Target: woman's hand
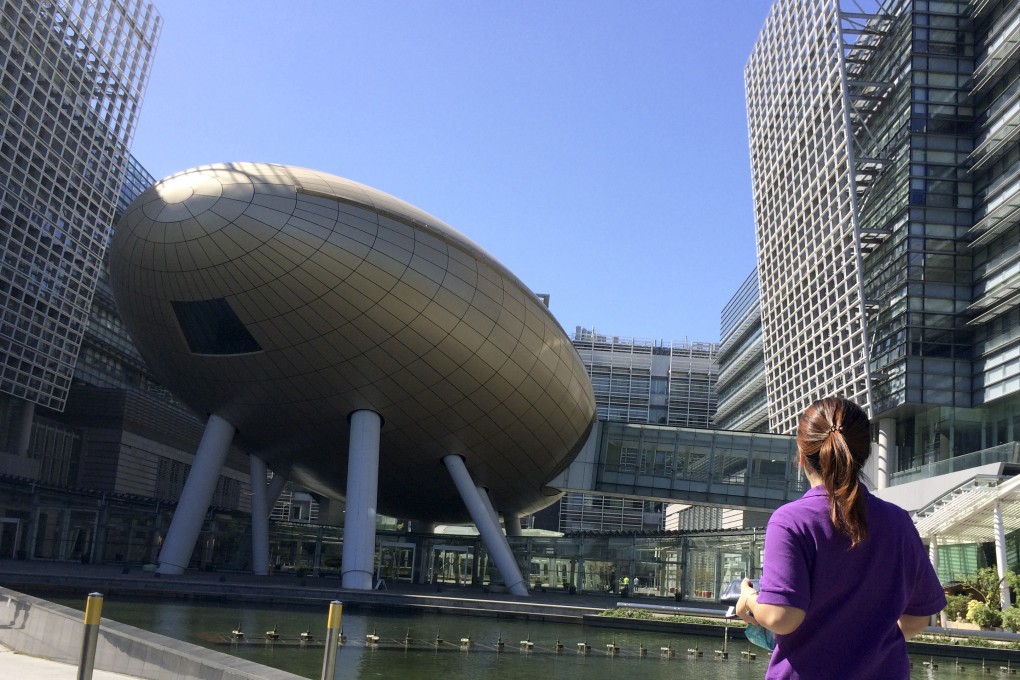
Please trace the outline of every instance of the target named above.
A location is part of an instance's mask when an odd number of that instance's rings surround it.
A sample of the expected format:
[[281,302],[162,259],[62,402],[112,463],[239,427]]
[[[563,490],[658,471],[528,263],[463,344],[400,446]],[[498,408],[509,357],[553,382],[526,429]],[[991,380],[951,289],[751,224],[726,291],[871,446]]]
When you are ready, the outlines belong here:
[[735,613],[746,623],[759,625],[775,633],[784,635],[791,633],[798,628],[805,618],[806,612],[798,608],[780,605],[757,604],[757,593],[754,589],[750,580],[745,578],[741,584],[741,595],[735,606]]
[[735,606],[735,612],[738,617],[746,623],[756,623],[754,616],[750,609],[749,599],[756,599],[756,592],[749,578],[745,578],[741,583],[741,594]]

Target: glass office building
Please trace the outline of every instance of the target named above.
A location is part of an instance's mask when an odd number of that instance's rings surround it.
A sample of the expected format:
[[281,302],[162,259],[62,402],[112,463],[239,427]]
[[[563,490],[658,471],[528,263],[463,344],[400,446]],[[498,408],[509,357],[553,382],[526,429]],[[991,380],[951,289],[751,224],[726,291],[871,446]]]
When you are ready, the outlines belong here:
[[[718,368],[716,358],[718,347],[715,343],[681,341],[673,342],[608,335],[578,326],[571,340],[591,378],[599,421],[667,425],[677,427],[709,427],[716,406],[715,383]],[[640,498],[569,492],[558,505],[558,530],[563,532],[582,531],[626,531],[659,530],[664,527],[664,503]],[[711,508],[706,510],[718,522],[719,509]],[[710,528],[713,523],[702,523],[700,528]]]
[[599,420],[660,424],[681,427],[710,427],[711,417],[716,407],[715,384],[718,372],[716,343],[682,341],[670,342],[607,335],[577,326],[572,341],[592,380]]
[[773,7],[747,65],[746,81],[758,248],[764,354],[771,431],[791,433],[803,405],[824,394],[842,394],[866,406],[877,424],[878,452],[891,484],[898,474],[1020,439],[1020,179],[1020,56],[1014,48],[1020,17],[1016,1],[897,0],[880,3],[842,3],[835,0],[779,1]]
[[757,271],[752,271],[723,309],[720,322],[719,370],[716,386],[718,406],[712,420],[714,426],[722,429],[761,432],[768,431],[768,408],[764,362],[764,345],[762,333],[760,300]]

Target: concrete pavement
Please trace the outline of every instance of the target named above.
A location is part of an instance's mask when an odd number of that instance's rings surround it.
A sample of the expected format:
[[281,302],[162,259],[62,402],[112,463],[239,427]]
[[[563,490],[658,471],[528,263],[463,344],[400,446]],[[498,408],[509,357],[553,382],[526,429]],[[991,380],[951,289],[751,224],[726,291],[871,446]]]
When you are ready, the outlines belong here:
[[[78,672],[77,666],[21,654],[14,652],[6,647],[0,646],[0,677],[13,679],[30,680],[76,680]],[[131,676],[100,670],[94,670],[92,680],[136,680]]]

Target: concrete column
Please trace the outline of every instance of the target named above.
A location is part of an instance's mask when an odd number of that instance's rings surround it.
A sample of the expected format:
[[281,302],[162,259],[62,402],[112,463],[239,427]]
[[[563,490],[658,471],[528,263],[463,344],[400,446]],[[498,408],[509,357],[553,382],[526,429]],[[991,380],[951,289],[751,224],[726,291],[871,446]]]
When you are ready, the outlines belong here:
[[382,420],[378,413],[366,410],[359,410],[350,415],[350,438],[347,487],[342,556],[342,587],[357,590],[371,590],[375,552],[376,511],[378,487],[379,447]]
[[67,559],[68,554],[70,531],[70,518],[71,511],[68,509],[62,509],[59,514],[60,520],[60,530],[57,539],[58,543],[57,548],[57,552],[58,560],[63,561]]
[[457,455],[447,455],[443,460],[491,556],[511,593],[521,596],[528,596],[527,585],[523,578],[507,541],[497,522],[493,520],[494,512],[489,502],[487,494],[479,493],[461,457]]
[[210,504],[235,431],[234,426],[214,413],[209,418],[178,504],[159,555],[157,573],[164,574],[182,574],[188,566],[205,516]]
[[894,456],[896,429],[896,420],[892,418],[880,418],[878,424],[878,445],[876,450],[875,473],[873,480],[877,489],[883,489],[889,487],[889,479],[891,462]]
[[506,535],[509,536],[518,537],[523,535],[520,522],[520,518],[514,513],[503,513],[503,519]]
[[104,529],[109,524],[109,507],[105,500],[99,503],[94,530],[94,535],[91,548],[90,557],[90,563],[95,564],[99,562],[104,554],[106,533]]
[[29,526],[25,549],[27,557],[31,559],[36,557],[37,546],[39,533],[38,531],[41,518],[41,509],[37,492],[33,491],[31,517],[31,522]]
[[1005,579],[1005,575],[1008,568],[1005,537],[1000,503],[996,502],[994,509],[994,524],[995,546],[997,573],[1001,583],[1000,592],[1001,609],[1004,610],[1010,606],[1010,589]]
[[249,455],[250,484],[252,492],[251,519],[252,533],[252,572],[256,575],[269,575],[269,528],[268,485],[266,481],[267,472],[265,461],[254,455]]
[[313,559],[313,571],[312,575],[317,578],[320,574],[321,561],[323,538],[323,528],[320,526],[317,533],[316,542]]
[[14,443],[14,455],[23,458],[28,455],[31,438],[34,415],[35,402],[29,401],[23,401],[20,420],[18,428],[17,437]]

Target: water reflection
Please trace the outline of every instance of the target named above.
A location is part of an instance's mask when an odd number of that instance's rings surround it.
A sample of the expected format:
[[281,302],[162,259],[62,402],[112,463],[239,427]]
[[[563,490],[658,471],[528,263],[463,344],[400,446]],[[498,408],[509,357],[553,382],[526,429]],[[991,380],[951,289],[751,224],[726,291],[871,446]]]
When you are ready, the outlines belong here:
[[[594,675],[624,677],[641,675],[642,680],[732,680],[764,677],[768,655],[749,644],[738,631],[730,635],[727,659],[717,658],[715,651],[723,649],[723,639],[587,627],[574,624],[386,610],[344,611],[341,628],[347,641],[337,654],[335,679],[397,678],[415,680],[497,677],[509,680],[551,678],[558,680],[590,680]],[[105,617],[318,680],[321,671],[328,601],[319,606],[265,606],[246,604],[215,605],[174,602],[121,601],[107,596],[103,613]],[[931,670],[917,661],[911,678],[929,678]],[[265,631],[279,629],[280,642],[265,640]],[[302,644],[300,634],[310,629],[314,641]],[[246,636],[235,641],[230,632],[239,626]],[[81,609],[82,602],[65,600],[60,603]],[[367,643],[368,634],[378,635],[378,644]],[[590,646],[590,654],[579,654],[578,647]],[[461,646],[461,639],[471,637],[472,646]],[[662,653],[662,648],[673,649],[674,656]],[[616,645],[618,653],[607,651],[608,645]],[[757,653],[754,659],[744,658],[746,652]],[[503,642],[502,652],[496,651],[499,640]],[[696,647],[701,655],[687,653]],[[564,646],[557,654],[557,641]],[[530,639],[532,646],[521,646]]]

